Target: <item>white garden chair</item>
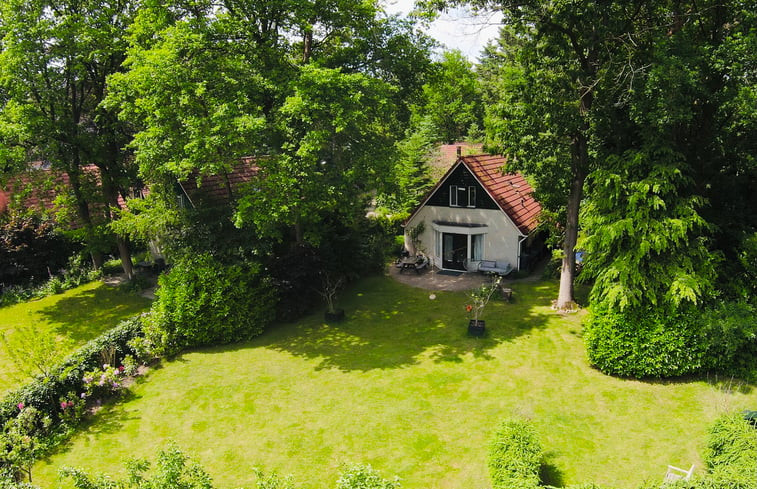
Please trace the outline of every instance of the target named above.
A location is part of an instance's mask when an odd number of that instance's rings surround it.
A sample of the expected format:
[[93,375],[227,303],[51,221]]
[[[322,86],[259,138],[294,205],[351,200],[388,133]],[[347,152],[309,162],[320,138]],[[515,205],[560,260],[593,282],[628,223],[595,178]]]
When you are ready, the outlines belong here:
[[694,470],[695,466],[693,464],[689,470],[685,470],[668,464],[666,474],[664,478],[664,482],[670,482],[680,480],[690,480]]

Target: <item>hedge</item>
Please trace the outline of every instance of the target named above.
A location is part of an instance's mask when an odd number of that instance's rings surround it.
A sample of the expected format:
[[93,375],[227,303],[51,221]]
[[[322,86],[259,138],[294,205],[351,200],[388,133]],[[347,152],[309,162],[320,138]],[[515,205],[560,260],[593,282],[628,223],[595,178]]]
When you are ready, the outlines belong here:
[[169,273],[161,276],[148,323],[145,328],[148,338],[165,353],[172,354],[189,347],[223,344],[252,338],[260,334],[268,323],[275,317],[277,301],[276,291],[271,282],[260,273],[258,265],[245,263],[228,265],[220,262],[207,253],[185,257],[176,263]]
[[757,487],[757,428],[738,413],[732,413],[721,416],[716,421],[709,432],[705,461],[710,471],[710,478],[722,487],[734,487],[752,488]]
[[9,420],[19,414],[18,403],[34,407],[55,420],[59,419],[60,409],[60,398],[71,392],[79,393],[84,391],[84,373],[102,366],[104,352],[113,353],[113,362],[120,363],[126,355],[137,355],[129,345],[129,341],[143,334],[142,325],[142,316],[135,316],[121,322],[117,326],[85,344],[69,356],[58,366],[53,369],[53,373],[47,378],[38,378],[14,391],[9,392],[0,402],[0,428]]
[[502,422],[492,439],[490,446],[488,464],[493,489],[537,489],[540,485],[539,474],[543,457],[543,451],[533,426],[524,420],[510,419]]
[[584,334],[589,362],[606,374],[627,377],[671,377],[712,370],[737,375],[749,372],[754,368],[757,349],[757,325],[754,320],[754,309],[746,303],[725,303],[703,310],[691,308],[677,311],[670,311],[651,307],[621,311],[610,310],[602,304],[594,305],[589,318],[585,324]]

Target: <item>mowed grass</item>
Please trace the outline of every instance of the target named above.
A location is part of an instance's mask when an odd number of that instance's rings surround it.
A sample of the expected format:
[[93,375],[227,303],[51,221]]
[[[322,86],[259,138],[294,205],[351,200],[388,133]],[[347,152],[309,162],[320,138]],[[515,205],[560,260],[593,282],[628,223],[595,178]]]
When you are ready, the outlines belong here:
[[219,488],[254,487],[253,467],[293,475],[301,488],[334,488],[340,464],[350,462],[370,463],[386,477],[399,475],[404,488],[489,488],[486,464],[488,439],[501,420],[513,415],[528,417],[535,424],[547,454],[546,482],[558,486],[589,481],[630,489],[647,479],[661,481],[667,464],[700,466],[706,431],[717,415],[726,410],[757,406],[757,394],[750,386],[704,379],[672,382],[644,382],[607,377],[587,366],[580,330],[581,314],[561,315],[548,309],[557,287],[553,282],[514,285],[514,303],[492,302],[485,313],[489,335],[484,339],[466,337],[465,294],[436,292],[436,300],[429,300],[429,292],[400,285],[385,277],[361,281],[342,296],[348,319],[341,324],[325,325],[320,313],[291,324],[277,325],[250,343],[191,352],[157,369],[132,388],[125,400],[100,411],[85,429],[57,453],[34,467],[34,481],[45,487],[68,487],[56,479],[61,465],[76,466],[94,472],[123,474],[123,463],[131,457],[153,458],[171,439],[206,468]]
[[[4,335],[10,340],[17,330],[25,325],[34,324],[41,330],[51,330],[73,350],[104,331],[117,325],[121,320],[148,309],[150,304],[149,300],[134,294],[125,293],[97,281],[67,291],[63,293],[36,300],[0,308],[0,335]],[[21,375],[10,358],[4,344],[0,341],[0,395],[17,385]]]

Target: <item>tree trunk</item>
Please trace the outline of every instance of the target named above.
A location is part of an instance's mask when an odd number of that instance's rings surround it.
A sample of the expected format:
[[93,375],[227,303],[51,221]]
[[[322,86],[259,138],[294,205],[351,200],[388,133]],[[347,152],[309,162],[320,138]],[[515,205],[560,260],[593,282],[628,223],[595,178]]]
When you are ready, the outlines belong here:
[[312,29],[307,29],[303,36],[303,64],[308,64],[310,60],[312,49],[313,36]]
[[76,156],[73,168],[68,169],[69,181],[73,192],[79,218],[86,231],[86,239],[87,243],[90,247],[90,254],[94,268],[98,269],[102,268],[104,261],[102,253],[98,250],[93,248],[94,244],[94,229],[88,203],[83,195],[80,179],[80,174],[78,158]]
[[123,270],[128,280],[133,280],[135,275],[132,261],[131,254],[128,244],[125,239],[119,238],[121,237],[116,237],[116,241]]
[[575,302],[574,297],[575,259],[575,246],[577,241],[580,205],[583,195],[583,188],[586,176],[586,165],[588,161],[588,148],[585,136],[579,135],[574,143],[571,187],[567,205],[565,235],[563,246],[563,256],[558,297],[556,305],[558,309],[570,309]]
[[[107,207],[106,214],[109,221],[112,220],[112,215],[111,208],[120,209],[118,201],[118,192],[112,180],[111,175],[107,173],[107,169],[99,166],[101,175],[102,189]],[[116,242],[119,253],[119,257],[121,261],[122,268],[128,280],[134,280],[134,270],[129,246],[127,240],[121,236],[116,236]]]

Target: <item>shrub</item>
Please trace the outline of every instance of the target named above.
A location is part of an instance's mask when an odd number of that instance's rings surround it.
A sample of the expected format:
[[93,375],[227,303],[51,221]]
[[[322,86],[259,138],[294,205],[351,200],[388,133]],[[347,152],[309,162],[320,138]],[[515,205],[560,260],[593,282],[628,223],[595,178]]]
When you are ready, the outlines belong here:
[[622,312],[613,311],[601,304],[592,307],[591,314],[585,325],[585,337],[589,362],[606,374],[633,377],[668,377],[684,375],[706,370],[715,370],[727,373],[742,373],[753,367],[753,359],[757,349],[757,326],[754,322],[754,309],[746,303],[726,303],[702,312],[692,309],[677,311],[667,311],[663,309],[627,309]]
[[47,277],[65,265],[67,259],[73,249],[73,245],[56,230],[53,221],[40,216],[15,212],[11,212],[0,221],[0,282],[14,284],[19,284]]
[[[724,483],[751,482],[751,486],[739,486],[743,487],[755,487],[757,479],[757,429],[736,412],[719,417],[709,431],[705,460],[711,473],[710,478]],[[737,487],[724,484],[720,487]]]
[[707,345],[706,364],[707,368],[735,374],[743,374],[750,373],[754,367],[754,360],[757,356],[757,322],[755,322],[755,308],[746,302],[726,302],[709,309],[698,315],[696,322],[701,333],[701,341]]
[[275,292],[269,280],[260,274],[259,267],[246,265],[223,265],[206,253],[186,257],[176,263],[169,273],[161,276],[146,331],[151,339],[168,353],[174,353],[186,347],[227,343],[251,338],[261,333],[263,329],[274,317],[276,304]]
[[501,423],[490,444],[488,464],[493,489],[534,489],[539,487],[540,483],[539,474],[543,456],[542,449],[533,426],[525,420],[510,419]]
[[695,326],[690,316],[685,314],[651,309],[639,309],[620,311],[612,311],[600,304],[592,308],[591,314],[585,326],[585,339],[590,363],[606,374],[633,377],[664,377],[684,375],[698,371],[705,365],[706,345],[702,344]]
[[211,478],[199,464],[193,461],[178,449],[176,445],[172,443],[165,449],[160,451],[157,462],[150,472],[150,463],[145,460],[132,460],[126,463],[127,477],[122,480],[115,480],[106,476],[91,476],[80,469],[65,467],[61,470],[61,476],[71,479],[71,486],[78,489],[96,489],[131,488],[135,489],[158,488],[213,489]]
[[34,407],[49,416],[55,421],[60,419],[61,412],[60,407],[61,398],[66,398],[71,392],[79,394],[85,391],[84,377],[86,372],[98,368],[106,361],[116,364],[120,362],[128,355],[136,355],[135,351],[128,345],[131,340],[142,335],[142,324],[140,315],[120,322],[119,325],[87,343],[70,355],[59,364],[50,370],[49,378],[39,378],[6,395],[0,403],[0,425],[4,425],[8,420],[16,417],[19,412],[19,403],[29,407]]
[[393,480],[384,479],[369,465],[354,464],[343,467],[336,485],[337,489],[395,489],[400,487],[399,479],[395,477]]

